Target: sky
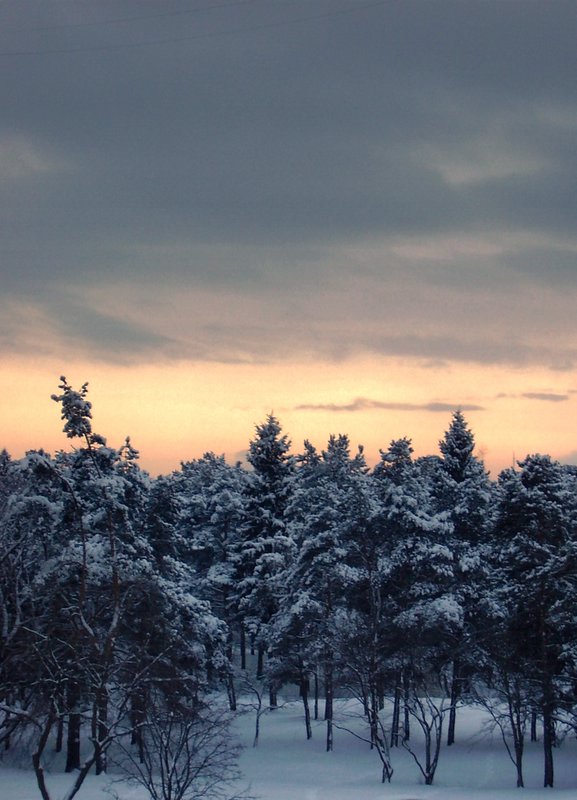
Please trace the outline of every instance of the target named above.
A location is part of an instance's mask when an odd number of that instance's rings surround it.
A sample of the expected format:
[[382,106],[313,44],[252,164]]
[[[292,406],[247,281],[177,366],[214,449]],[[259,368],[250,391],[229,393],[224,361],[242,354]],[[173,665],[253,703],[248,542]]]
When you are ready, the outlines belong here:
[[411,437],[416,455],[435,453],[455,409],[462,408],[492,475],[529,453],[545,452],[568,463],[577,460],[575,425],[577,398],[577,4],[572,0],[3,0],[0,5],[0,444],[18,458],[27,448],[67,449],[57,408],[50,398],[63,374],[75,387],[89,381],[95,429],[118,447],[129,434],[147,470],[165,473],[209,450],[237,459],[269,412],[276,414],[298,453],[306,437],[321,449],[331,433],[347,433],[373,464],[394,438]]

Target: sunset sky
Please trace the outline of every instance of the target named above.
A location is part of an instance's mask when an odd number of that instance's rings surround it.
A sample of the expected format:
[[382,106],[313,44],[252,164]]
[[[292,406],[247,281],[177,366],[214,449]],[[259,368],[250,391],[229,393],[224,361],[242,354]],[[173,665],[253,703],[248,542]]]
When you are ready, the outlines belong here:
[[305,437],[323,448],[330,433],[349,433],[353,446],[363,443],[371,464],[394,437],[412,437],[416,454],[435,453],[454,409],[462,408],[492,474],[530,452],[546,452],[568,463],[577,460],[577,8],[573,0],[8,0],[0,4],[0,394],[1,444],[18,458],[30,447],[67,448],[57,406],[50,399],[63,373],[77,387],[89,380],[95,429],[118,447],[129,433],[147,470],[165,473],[208,450],[239,458],[265,415],[273,410],[298,452]]

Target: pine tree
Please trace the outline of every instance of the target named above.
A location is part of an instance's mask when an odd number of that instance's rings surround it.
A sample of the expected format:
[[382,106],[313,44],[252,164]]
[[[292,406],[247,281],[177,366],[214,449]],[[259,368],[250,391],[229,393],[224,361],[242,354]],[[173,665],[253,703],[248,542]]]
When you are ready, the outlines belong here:
[[[238,607],[241,615],[241,624],[249,631],[258,648],[257,676],[262,677],[264,668],[264,656],[269,644],[268,624],[278,608],[279,581],[282,573],[292,553],[293,545],[287,533],[287,506],[291,497],[294,471],[294,460],[289,454],[290,442],[282,430],[281,425],[274,415],[269,414],[265,422],[256,426],[256,433],[249,446],[248,460],[252,470],[247,477],[245,512],[245,521],[236,545],[235,562]],[[276,703],[275,688],[271,686],[271,705]]]
[[474,455],[475,439],[461,411],[455,411],[450,425],[439,445],[442,455],[432,484],[437,510],[447,514],[452,526],[452,545],[454,556],[454,592],[464,611],[463,635],[456,644],[452,665],[451,692],[447,744],[452,745],[455,739],[456,716],[457,704],[475,669],[476,660],[474,654],[474,629],[475,607],[480,588],[487,580],[486,568],[490,546],[489,541],[495,506],[494,491],[482,461]]
[[[232,664],[234,640],[233,634],[240,624],[236,600],[235,559],[239,542],[239,533],[245,523],[245,493],[247,473],[237,465],[232,467],[227,464],[223,456],[217,456],[213,453],[206,453],[202,458],[182,464],[181,473],[177,476],[181,509],[178,531],[179,540],[184,544],[183,556],[193,568],[200,596],[210,602],[212,610],[228,627],[228,656]],[[227,678],[227,687],[231,709],[235,710],[236,700],[234,681],[231,673]],[[240,649],[244,653],[243,641],[241,636]]]
[[567,669],[567,645],[575,636],[574,612],[577,583],[577,555],[575,551],[577,528],[577,512],[575,486],[568,484],[563,468],[547,456],[533,455],[518,463],[521,471],[507,470],[500,476],[501,498],[496,529],[498,538],[496,558],[498,566],[498,582],[495,593],[505,621],[505,631],[510,644],[511,659],[521,668],[521,675],[535,688],[531,702],[543,719],[544,786],[552,786],[554,781],[553,750],[555,742],[555,715],[564,702],[563,676]]
[[42,676],[38,661],[31,656],[37,643],[36,631],[42,611],[42,601],[34,583],[48,556],[51,535],[62,508],[57,492],[47,493],[45,489],[46,469],[37,468],[37,464],[45,465],[49,458],[44,452],[29,451],[24,459],[13,461],[4,451],[1,464],[0,503],[0,702],[3,706],[0,725],[0,741],[9,750],[13,733],[25,724],[31,709],[37,701],[37,693],[34,688],[42,685]]
[[348,436],[330,436],[327,448],[320,455],[307,440],[304,453],[297,458],[298,467],[292,498],[288,506],[289,532],[295,544],[295,555],[285,574],[279,609],[272,621],[273,637],[273,651],[280,668],[298,680],[308,719],[307,689],[310,678],[321,669],[325,690],[325,717],[327,724],[327,751],[333,748],[333,701],[336,663],[335,642],[336,613],[342,602],[343,581],[340,572],[346,554],[342,537],[357,519],[355,515],[355,486],[364,476],[367,467],[361,452],[351,457]]
[[[452,647],[462,628],[463,614],[461,605],[453,590],[455,563],[451,546],[452,526],[445,512],[437,510],[430,494],[429,473],[424,471],[420,462],[413,462],[411,441],[405,438],[391,442],[389,450],[381,453],[381,462],[373,472],[378,490],[379,513],[377,523],[383,545],[383,583],[390,621],[388,636],[388,667],[395,677],[395,698],[392,743],[398,744],[401,725],[400,715],[401,697],[405,710],[402,738],[406,745],[409,738],[409,711],[417,709],[416,698],[423,695],[434,678],[443,683]],[[433,780],[434,766],[426,770],[428,780]],[[428,721],[419,719],[420,726]]]
[[[59,453],[54,459],[42,452],[30,452],[19,465],[19,479],[6,505],[8,528],[28,546],[27,575],[16,562],[18,582],[26,578],[26,603],[21,593],[2,605],[19,613],[26,625],[16,625],[15,648],[10,645],[0,666],[3,678],[9,668],[14,677],[4,698],[26,700],[26,718],[35,721],[30,729],[35,738],[34,767],[42,797],[49,798],[44,776],[43,758],[51,732],[57,730],[57,744],[67,722],[67,771],[75,772],[74,782],[67,796],[72,798],[93,765],[99,771],[106,769],[106,753],[112,741],[125,732],[133,697],[146,698],[146,692],[155,685],[167,704],[183,701],[192,704],[214,675],[227,669],[225,628],[213,615],[208,604],[195,597],[184,569],[168,578],[159,574],[152,548],[142,530],[150,480],[138,467],[137,452],[128,441],[118,450],[109,447],[103,437],[93,432],[86,384],[77,392],[62,378],[56,401],[61,404],[66,435],[81,442],[71,453]],[[91,750],[82,762],[80,746],[82,728],[89,725]],[[133,721],[138,731],[146,718],[142,715]],[[140,703],[138,709],[146,715],[146,704]],[[10,715],[13,707],[4,705],[4,713]],[[14,705],[14,714],[24,717]]]

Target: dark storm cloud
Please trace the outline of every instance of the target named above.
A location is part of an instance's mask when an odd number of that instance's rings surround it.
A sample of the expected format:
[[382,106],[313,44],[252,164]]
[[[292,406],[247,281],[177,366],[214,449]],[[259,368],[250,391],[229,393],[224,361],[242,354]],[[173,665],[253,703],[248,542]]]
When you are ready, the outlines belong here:
[[[577,103],[574,2],[389,0],[380,4],[336,0],[224,3],[149,2],[30,2],[0,6],[0,103],[0,211],[3,221],[0,266],[4,296],[35,307],[66,338],[68,331],[54,316],[54,296],[60,291],[63,306],[69,289],[120,284],[181,289],[234,287],[256,297],[277,287],[276,307],[291,304],[299,349],[326,353],[359,349],[429,358],[477,360],[483,363],[572,363],[574,342],[560,336],[541,343],[508,336],[508,328],[528,327],[525,309],[515,304],[521,287],[542,285],[577,292],[575,220]],[[349,310],[350,290],[330,302],[344,333],[311,331],[306,342],[307,316],[298,312],[304,296],[315,291],[322,311],[323,290],[347,274],[369,276],[368,296],[381,297],[381,285],[401,296],[407,330],[350,331],[359,323]],[[76,340],[78,346],[105,353],[112,343],[129,358],[189,356],[218,359],[227,347],[199,346],[191,332],[166,337],[151,317],[138,326],[111,312],[98,317],[87,303],[83,319],[91,334]],[[406,287],[409,279],[421,286],[447,286],[459,307],[483,286],[488,317],[493,297],[510,296],[509,317],[493,321],[489,337],[479,316],[476,330],[455,329],[431,334],[433,303],[416,302]],[[431,237],[474,237],[485,245],[506,233],[509,244],[492,255],[462,255],[449,258],[397,257],[396,244]],[[223,327],[217,319],[214,340],[244,341],[256,359],[264,355],[250,324]],[[268,358],[285,351],[270,327]],[[351,251],[373,248],[371,258],[354,261]]]
[[360,397],[347,404],[304,404],[296,406],[294,410],[301,411],[353,412],[377,409],[383,410],[408,411],[426,411],[436,413],[451,413],[458,409],[462,411],[472,411],[483,410],[482,406],[471,404],[454,404],[434,401],[423,404],[402,403],[381,401]]

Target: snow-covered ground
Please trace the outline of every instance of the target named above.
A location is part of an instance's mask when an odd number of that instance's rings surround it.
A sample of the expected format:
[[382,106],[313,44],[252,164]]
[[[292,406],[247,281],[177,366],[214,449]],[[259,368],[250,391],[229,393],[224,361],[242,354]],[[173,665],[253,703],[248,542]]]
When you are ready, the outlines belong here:
[[[336,730],[334,752],[325,753],[325,724],[321,720],[313,723],[313,739],[306,741],[301,703],[291,702],[262,717],[259,745],[253,749],[254,713],[249,711],[238,719],[236,727],[245,748],[241,758],[244,783],[250,795],[261,800],[415,800],[517,800],[522,796],[530,800],[549,800],[552,795],[561,800],[574,800],[577,796],[577,746],[572,738],[567,738],[555,752],[555,789],[542,789],[542,754],[540,743],[527,744],[525,767],[526,789],[515,789],[515,771],[497,733],[490,734],[486,729],[484,713],[467,707],[459,711],[456,745],[449,748],[443,745],[434,786],[425,786],[412,757],[401,748],[392,750],[394,773],[391,784],[380,783],[380,763],[376,754],[364,743],[343,730]],[[0,767],[0,800],[36,800],[40,797],[32,772],[10,766],[5,762]],[[77,796],[79,800],[109,800],[110,776],[90,776]],[[144,800],[147,796],[143,789],[116,782],[112,787],[119,800]],[[55,771],[49,778],[49,786],[54,800],[62,796],[72,778]],[[339,706],[339,711],[345,723],[343,706]]]

